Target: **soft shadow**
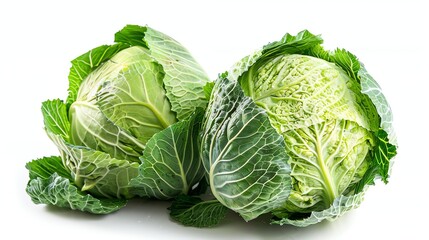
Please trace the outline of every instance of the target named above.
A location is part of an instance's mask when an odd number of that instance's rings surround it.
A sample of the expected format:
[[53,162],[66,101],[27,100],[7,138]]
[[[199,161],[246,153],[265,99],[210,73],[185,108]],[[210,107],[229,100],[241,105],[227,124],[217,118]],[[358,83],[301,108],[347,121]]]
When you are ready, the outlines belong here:
[[[191,234],[191,239],[209,239],[209,236],[217,236],[216,239],[220,238],[230,239],[234,237],[240,239],[280,239],[284,240],[293,239],[316,239],[322,233],[326,233],[330,231],[334,228],[339,228],[347,222],[347,216],[340,217],[342,221],[337,221],[333,223],[326,221],[303,228],[286,225],[281,226],[279,225],[270,224],[270,215],[261,216],[254,220],[246,222],[237,214],[231,211],[227,215],[225,219],[217,226],[210,228],[201,228],[187,227],[176,222],[169,217],[169,212],[167,209],[170,205],[170,201],[148,200],[135,199],[129,202],[129,204],[118,212],[118,218],[115,217],[118,225],[125,226],[131,232],[137,232],[142,235],[149,229],[154,232],[167,230],[177,232],[179,237],[181,233],[187,235]],[[340,222],[344,223],[338,224]]]
[[137,199],[133,199],[128,202],[127,206],[114,213],[106,215],[97,215],[54,207],[46,207],[46,211],[62,218],[70,220],[74,222],[90,222],[91,228],[109,232],[119,235],[125,232],[136,236],[159,235],[167,234],[169,236],[173,236],[177,239],[194,239],[270,239],[274,240],[279,239],[285,240],[298,239],[321,239],[320,237],[329,233],[336,232],[347,224],[350,224],[351,215],[347,214],[338,221],[333,223],[325,221],[318,224],[303,228],[296,227],[288,225],[274,225],[270,224],[270,215],[261,216],[254,220],[246,222],[237,214],[233,212],[229,212],[224,220],[217,226],[210,228],[201,228],[187,227],[170,219],[168,208],[172,202],[166,201]]
[[78,210],[73,210],[65,208],[63,208],[51,205],[47,205],[46,204],[45,209],[48,213],[64,218],[80,220],[91,220],[89,221],[102,219],[107,215],[100,215],[92,214],[87,212],[83,212]]

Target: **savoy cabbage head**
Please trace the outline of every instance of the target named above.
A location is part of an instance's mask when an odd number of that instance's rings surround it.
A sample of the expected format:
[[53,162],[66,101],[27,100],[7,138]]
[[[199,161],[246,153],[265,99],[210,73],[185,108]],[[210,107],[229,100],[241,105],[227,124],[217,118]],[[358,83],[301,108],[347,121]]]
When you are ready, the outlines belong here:
[[[272,223],[305,226],[319,222],[325,219],[332,220],[361,204],[367,186],[374,184],[375,178],[380,178],[387,184],[392,160],[396,153],[396,140],[392,125],[392,116],[390,108],[378,85],[354,55],[343,49],[329,51],[323,50],[321,38],[305,30],[294,36],[287,34],[279,41],[267,45],[261,50],[240,60],[229,72],[222,74],[214,85],[202,125],[201,142],[201,155],[211,192],[216,201],[211,201],[216,208],[211,215],[221,219],[226,207],[234,211],[248,221],[264,214],[272,214]],[[199,209],[201,203],[196,203],[183,212]],[[177,219],[184,222],[189,216],[183,213]]]
[[66,101],[58,100],[50,100],[43,103],[42,108],[46,132],[59,149],[60,156],[42,158],[26,164],[31,174],[27,192],[35,203],[42,203],[97,213],[106,213],[116,210],[124,205],[127,199],[136,196],[166,199],[187,193],[204,175],[198,156],[195,138],[199,121],[195,111],[206,106],[207,102],[203,88],[208,81],[208,77],[199,65],[182,45],[170,37],[151,28],[129,25],[114,35],[116,44],[97,47],[73,60],[69,76],[69,94]]

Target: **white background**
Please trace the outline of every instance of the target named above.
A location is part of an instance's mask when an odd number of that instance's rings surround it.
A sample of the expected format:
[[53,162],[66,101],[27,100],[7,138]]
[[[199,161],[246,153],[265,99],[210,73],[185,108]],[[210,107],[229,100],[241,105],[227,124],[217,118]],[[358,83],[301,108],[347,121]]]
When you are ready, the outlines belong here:
[[[139,1],[118,0],[114,1],[15,1],[0,2],[0,199],[1,239],[57,239],[128,239],[170,238],[175,239],[349,239],[429,239],[427,231],[429,196],[428,192],[429,148],[428,114],[429,94],[428,8],[423,1],[268,1]],[[286,31],[295,34],[304,28],[323,36],[327,48],[343,47],[357,55],[381,86],[393,109],[396,130],[400,147],[388,186],[380,183],[370,189],[361,207],[348,213],[333,223],[324,223],[305,228],[272,226],[261,220],[246,223],[233,213],[219,226],[211,229],[198,229],[180,226],[169,219],[166,202],[133,201],[117,213],[106,216],[97,216],[33,204],[24,191],[29,176],[24,166],[31,159],[57,154],[57,150],[45,135],[40,108],[42,101],[55,98],[66,98],[68,84],[67,79],[70,60],[96,46],[113,43],[113,34],[127,24],[148,25],[173,37],[189,49],[213,79],[236,61],[271,41],[279,40]]]

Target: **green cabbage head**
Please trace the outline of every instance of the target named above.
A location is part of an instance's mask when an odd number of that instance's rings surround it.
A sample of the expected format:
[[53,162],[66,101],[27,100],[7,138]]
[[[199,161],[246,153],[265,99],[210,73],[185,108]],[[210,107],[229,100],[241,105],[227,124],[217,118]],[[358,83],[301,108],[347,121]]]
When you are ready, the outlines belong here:
[[266,213],[273,214],[273,223],[305,226],[319,222],[325,219],[332,220],[360,204],[367,186],[375,183],[374,179],[379,178],[387,183],[392,159],[396,152],[396,140],[392,126],[392,115],[389,106],[378,85],[353,54],[345,50],[326,51],[321,47],[322,39],[306,30],[295,36],[287,34],[279,41],[270,44],[239,62],[226,74],[222,74],[214,86],[203,122],[201,154],[212,194],[220,204],[238,213],[247,221]]
[[197,121],[194,112],[199,108],[204,108],[207,103],[203,88],[208,79],[204,71],[183,46],[172,38],[151,28],[129,25],[114,35],[116,44],[97,47],[73,60],[69,76],[69,94],[67,100],[50,100],[43,103],[42,109],[46,131],[51,140],[56,144],[61,156],[47,157],[27,163],[27,167],[30,171],[30,180],[26,190],[35,203],[42,203],[97,213],[106,213],[116,210],[125,204],[125,199],[138,196],[166,199],[171,198],[179,194],[186,194],[203,176],[201,165],[194,156],[197,156],[194,138]]

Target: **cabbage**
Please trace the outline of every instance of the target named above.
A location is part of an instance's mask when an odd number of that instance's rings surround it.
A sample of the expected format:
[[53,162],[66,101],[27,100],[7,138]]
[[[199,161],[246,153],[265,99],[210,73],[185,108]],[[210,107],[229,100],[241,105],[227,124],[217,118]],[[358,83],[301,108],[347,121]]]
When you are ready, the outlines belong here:
[[182,45],[170,37],[151,28],[129,25],[114,35],[116,44],[97,47],[73,60],[69,76],[69,93],[66,102],[58,99],[45,101],[42,105],[42,110],[46,133],[59,149],[60,155],[38,159],[27,164],[30,174],[30,180],[26,190],[34,202],[48,204],[101,214],[112,212],[125,205],[127,199],[137,196],[167,199],[186,193],[203,178],[203,169],[199,160],[195,138],[201,119],[200,108],[205,108],[207,101],[203,88],[208,81],[208,77],[199,65]]
[[[359,206],[363,199],[365,191],[378,178],[387,183],[391,167],[391,159],[396,155],[396,140],[392,124],[392,116],[390,108],[378,85],[354,55],[343,49],[329,51],[323,50],[321,38],[305,30],[294,36],[287,34],[279,41],[267,45],[262,49],[236,63],[230,71],[221,75],[213,87],[210,100],[203,120],[200,152],[213,198],[210,203],[220,209],[219,204],[238,213],[247,221],[254,219],[264,214],[272,214],[272,223],[283,225],[307,226],[325,220],[334,220],[346,212]],[[183,212],[201,211],[201,205],[208,203],[195,201],[194,205],[187,205]],[[225,211],[212,211],[211,217],[221,220]],[[186,222],[191,215],[182,213],[176,220]]]

